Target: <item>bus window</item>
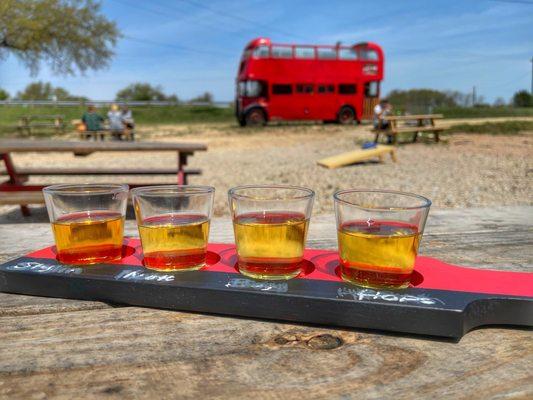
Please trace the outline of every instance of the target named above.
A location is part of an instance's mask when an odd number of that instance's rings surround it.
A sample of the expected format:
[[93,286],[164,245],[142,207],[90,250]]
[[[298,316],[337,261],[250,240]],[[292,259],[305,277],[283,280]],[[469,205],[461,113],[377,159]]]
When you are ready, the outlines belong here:
[[315,57],[315,52],[313,47],[301,47],[297,46],[296,48],[295,46],[294,52],[295,58],[304,59],[314,59]]
[[378,54],[376,51],[372,50],[362,50],[361,53],[361,58],[364,60],[378,61]]
[[259,46],[253,50],[253,56],[257,58],[268,58],[269,56],[269,47],[267,46],[262,45],[260,46]]
[[238,94],[245,97],[258,97],[266,95],[266,83],[259,81],[250,80],[248,81],[242,81],[238,83]]
[[337,57],[337,53],[335,49],[333,48],[319,48],[321,47],[317,48],[317,54],[319,59],[336,59]]
[[313,85],[311,84],[297,84],[296,87],[296,91],[297,93],[312,94],[313,92]]
[[332,93],[334,93],[334,85],[318,85],[317,88],[317,92],[321,94]]
[[379,95],[379,82],[377,81],[370,81],[372,82],[367,82],[365,85],[365,97],[378,97]]
[[354,84],[339,84],[339,88],[338,90],[339,94],[343,94],[348,95],[357,93],[356,92],[356,85]]
[[272,46],[272,57],[275,58],[292,58],[292,47],[288,46]]
[[356,60],[357,58],[357,54],[356,50],[349,48],[340,48],[338,52],[339,55],[339,59],[344,60]]
[[273,84],[272,87],[272,94],[279,95],[288,95],[292,94],[292,86],[287,84]]

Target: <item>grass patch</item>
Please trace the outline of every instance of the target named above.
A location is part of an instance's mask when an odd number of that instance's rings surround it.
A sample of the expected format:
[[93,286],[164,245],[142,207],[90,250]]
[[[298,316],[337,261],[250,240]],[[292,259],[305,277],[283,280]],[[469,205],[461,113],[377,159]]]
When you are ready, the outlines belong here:
[[533,121],[507,121],[503,122],[489,122],[481,124],[459,124],[453,125],[444,132],[446,133],[472,133],[498,135],[511,135],[518,134],[525,131],[533,131]]
[[433,110],[433,113],[438,114],[443,114],[445,118],[484,118],[507,117],[522,117],[526,116],[533,117],[533,107],[513,107],[504,106],[500,107],[471,107],[467,108],[463,107],[445,108],[437,108]]
[[[197,123],[230,122],[235,122],[234,112],[232,108],[221,108],[209,106],[194,106],[178,105],[176,106],[155,106],[131,107],[132,112],[137,125],[177,124],[184,123]],[[72,131],[71,120],[76,119],[80,119],[86,109],[85,107],[73,106],[65,107],[43,106],[0,106],[0,135],[17,135],[17,127],[20,117],[28,115],[63,115],[67,128],[67,132]],[[56,133],[51,129],[43,129],[36,132],[35,136],[51,136]],[[107,115],[108,109],[103,107],[97,110],[104,117]]]

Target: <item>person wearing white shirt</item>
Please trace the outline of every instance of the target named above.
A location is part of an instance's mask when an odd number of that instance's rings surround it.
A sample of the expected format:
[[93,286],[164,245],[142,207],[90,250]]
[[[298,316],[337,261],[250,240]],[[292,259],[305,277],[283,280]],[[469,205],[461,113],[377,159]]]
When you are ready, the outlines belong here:
[[111,110],[107,113],[109,124],[109,128],[115,140],[120,140],[123,132],[124,128],[122,120],[122,114],[119,110],[118,105],[112,103]]
[[[392,110],[392,107],[387,99],[381,99],[379,103],[374,107],[373,114],[373,124],[375,129],[380,130],[386,130],[390,127],[390,122],[386,120],[386,116],[391,114]],[[388,144],[392,143],[392,135],[387,134],[387,142]]]

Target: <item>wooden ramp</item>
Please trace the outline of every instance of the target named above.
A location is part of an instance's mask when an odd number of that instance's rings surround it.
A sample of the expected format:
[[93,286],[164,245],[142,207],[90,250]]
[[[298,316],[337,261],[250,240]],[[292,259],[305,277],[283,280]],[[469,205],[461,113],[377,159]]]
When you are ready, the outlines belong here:
[[361,149],[325,158],[316,162],[320,165],[329,168],[336,168],[359,162],[367,161],[373,159],[378,158],[380,162],[383,162],[385,154],[390,154],[392,160],[396,163],[396,150],[393,146],[379,145],[377,147],[366,149]]

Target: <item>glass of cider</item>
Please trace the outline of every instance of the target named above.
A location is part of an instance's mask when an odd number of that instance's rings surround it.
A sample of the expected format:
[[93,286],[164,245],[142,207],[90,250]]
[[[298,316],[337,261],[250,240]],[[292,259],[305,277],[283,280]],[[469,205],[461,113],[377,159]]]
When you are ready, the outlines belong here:
[[94,264],[115,261],[121,259],[122,253],[124,222],[128,196],[128,186],[119,184],[64,184],[45,187],[43,191],[47,209],[51,223],[56,245],[58,261],[67,264]]
[[167,185],[163,186],[141,187],[132,189],[132,196],[143,252],[145,267],[156,270],[175,271],[197,270],[205,266],[210,222],[212,211],[215,189],[208,186]]
[[279,185],[266,185],[264,186],[242,186],[233,188],[228,192],[230,209],[232,214],[238,261],[237,267],[242,274],[256,279],[283,280],[294,278],[302,272],[302,264],[306,238],[314,199],[314,192],[308,188]]
[[337,226],[341,276],[346,281],[368,287],[404,288],[409,286],[420,242],[431,204],[430,199],[414,194],[396,191],[374,190],[341,190],[334,194],[335,211]]

